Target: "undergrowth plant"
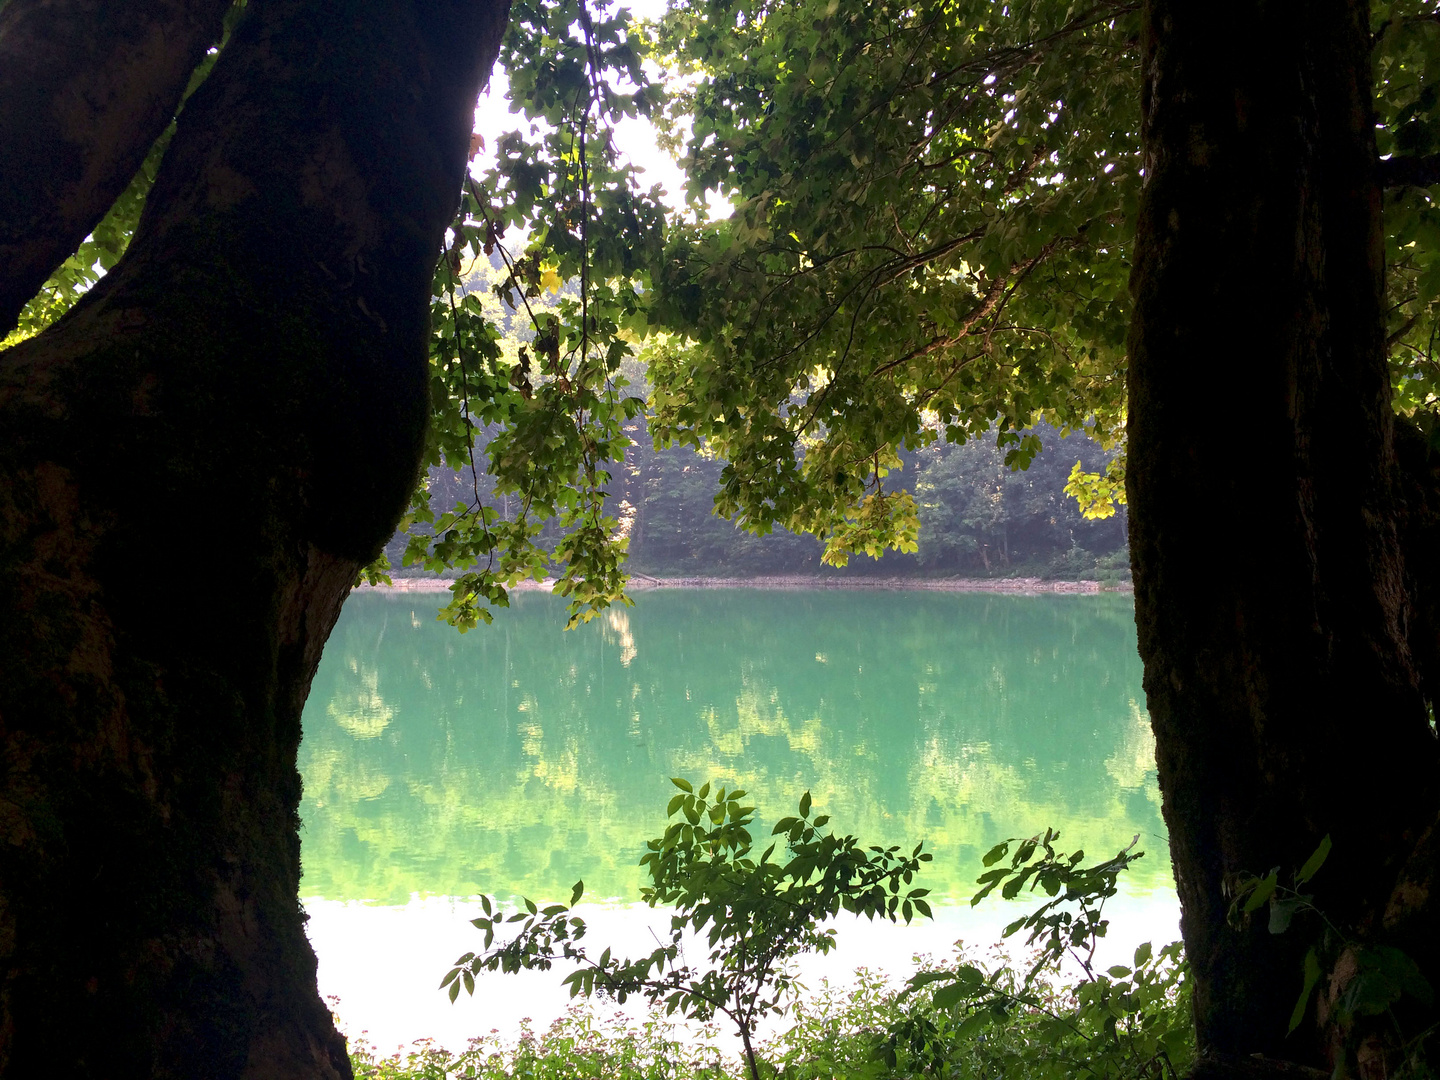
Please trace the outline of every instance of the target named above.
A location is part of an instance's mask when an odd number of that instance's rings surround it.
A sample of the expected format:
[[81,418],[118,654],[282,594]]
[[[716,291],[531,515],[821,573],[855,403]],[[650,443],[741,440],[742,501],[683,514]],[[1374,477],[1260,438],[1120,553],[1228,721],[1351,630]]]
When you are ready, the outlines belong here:
[[675,1024],[656,1011],[636,1022],[622,1015],[604,1018],[587,1006],[574,1006],[538,1035],[523,1021],[519,1037],[507,1041],[494,1032],[470,1040],[465,1049],[455,1053],[426,1039],[386,1057],[367,1043],[352,1044],[350,1055],[356,1080],[509,1080],[521,1077],[546,1080],[735,1080],[727,1062],[706,1040],[686,1037]]
[[[751,831],[755,807],[743,805],[745,791],[699,787],[677,777],[666,815],[674,819],[661,837],[650,840],[641,862],[651,877],[641,896],[648,905],[672,907],[670,938],[647,956],[621,961],[607,947],[597,958],[580,942],[587,930],[583,919],[569,913],[583,894],[583,882],[576,882],[570,904],[539,908],[527,899],[522,910],[502,917],[487,896],[480,900],[486,914],[472,923],[485,934],[484,952],[462,954],[442,983],[454,1001],[461,987],[473,994],[474,975],[485,970],[549,969],[556,960],[572,961],[578,968],[564,980],[573,996],[603,993],[623,1003],[634,994],[702,1023],[722,1014],[739,1035],[751,1080],[761,1080],[754,1042],[757,1027],[766,1017],[782,1011],[797,989],[793,958],[805,952],[827,953],[835,946],[835,930],[822,926],[843,910],[869,918],[902,919],[930,915],[926,889],[909,887],[915,874],[930,857],[918,843],[908,855],[897,847],[863,846],[853,837],[823,831],[829,815],[813,816],[810,792],[800,797],[797,815],[781,818],[772,829],[773,840],[756,856]],[[687,935],[704,938],[710,952],[703,962],[693,962],[684,954]],[[518,935],[496,946],[496,927],[519,922]]]
[[1436,991],[1413,956],[1389,943],[1365,939],[1331,917],[1317,902],[1310,883],[1325,864],[1333,847],[1328,833],[1301,867],[1283,876],[1278,865],[1262,876],[1240,874],[1226,885],[1231,902],[1227,917],[1233,927],[1245,927],[1264,910],[1269,934],[1300,933],[1311,942],[1304,956],[1300,989],[1288,1025],[1292,1036],[1308,1017],[1322,1026],[1327,1020],[1338,1039],[1331,1051],[1340,1062],[1335,1075],[1343,1075],[1364,1054],[1384,1062],[1384,1074],[1398,1080],[1427,1080],[1435,1075],[1430,1044],[1440,1026],[1417,1018],[1433,1005]]
[[[596,1027],[592,1011],[575,1009],[538,1039],[527,1031],[515,1045],[480,1039],[460,1056],[422,1045],[405,1057],[357,1059],[356,1076],[388,1080],[525,1077],[547,1080],[603,1076],[740,1080],[714,1048],[676,1035],[674,1016],[711,1026],[724,1021],[741,1039],[744,1080],[821,1080],[825,1078],[993,1077],[999,1080],[1176,1080],[1193,1057],[1193,1037],[1181,945],[1138,946],[1129,964],[1101,968],[1096,953],[1110,926],[1103,912],[1122,874],[1141,855],[1133,843],[1108,860],[1085,866],[1083,852],[1059,853],[1057,832],[1005,841],[989,851],[972,906],[996,890],[1007,900],[1038,891],[1046,901],[1005,928],[1004,938],[1027,934],[1019,961],[999,945],[983,956],[963,952],[948,965],[923,961],[919,973],[900,986],[866,971],[847,987],[802,994],[792,961],[803,952],[827,952],[835,946],[835,930],[824,925],[841,911],[894,921],[932,915],[925,891],[911,883],[930,855],[921,848],[869,846],[825,830],[827,815],[813,816],[810,793],[771,830],[773,839],[757,856],[751,830],[755,808],[744,804],[745,793],[675,779],[665,834],[648,842],[642,862],[651,877],[641,896],[649,905],[673,908],[670,934],[650,955],[625,960],[587,948],[585,921],[573,912],[585,889],[578,881],[569,903],[540,907],[527,899],[507,914],[489,897],[480,898],[485,914],[471,921],[484,935],[483,950],[462,954],[440,984],[453,1002],[484,971],[514,972],[568,962],[576,967],[564,980],[574,997],[644,998],[651,1008],[643,1024]],[[763,1044],[756,1040],[761,1021],[783,1014],[790,1024]],[[705,959],[690,960],[684,950],[704,940]]]
[[[900,1001],[916,995],[878,1048],[882,1058],[892,1069],[1042,1080],[1062,1077],[1083,1080],[1179,1077],[1193,1055],[1193,1035],[1181,943],[1176,942],[1157,950],[1147,941],[1136,948],[1131,963],[1099,968],[1095,956],[1110,924],[1103,914],[1106,901],[1117,893],[1118,877],[1144,853],[1134,850],[1138,837],[1111,859],[1085,867],[1083,850],[1061,855],[1054,846],[1060,834],[1048,828],[1042,836],[1004,841],[988,851],[972,907],[998,888],[1006,900],[1038,891],[1050,898],[1003,930],[1006,939],[1025,930],[1032,957],[1023,975],[1008,961],[989,967],[977,962],[922,971],[909,980]],[[1066,982],[1066,961],[1079,978]]]

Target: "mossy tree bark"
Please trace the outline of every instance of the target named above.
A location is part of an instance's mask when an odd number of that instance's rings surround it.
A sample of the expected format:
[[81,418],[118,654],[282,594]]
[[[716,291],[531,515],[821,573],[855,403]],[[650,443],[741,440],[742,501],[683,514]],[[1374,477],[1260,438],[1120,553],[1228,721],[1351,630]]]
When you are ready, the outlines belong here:
[[1434,647],[1425,492],[1433,488],[1424,444],[1398,457],[1385,354],[1381,204],[1371,105],[1368,9],[1363,0],[1219,5],[1146,0],[1143,35],[1145,181],[1132,282],[1136,306],[1130,341],[1129,500],[1139,639],[1194,992],[1200,1045],[1220,1060],[1258,1053],[1315,1065],[1348,1050],[1313,1021],[1287,1040],[1287,1020],[1300,990],[1305,934],[1270,935],[1263,917],[1243,931],[1227,925],[1227,885],[1239,874],[1298,867],[1327,832],[1335,849],[1316,885],[1316,903],[1357,938],[1393,941],[1420,957],[1434,948],[1385,915],[1401,873],[1425,875],[1412,858],[1437,809],[1437,747],[1427,710]]
[[348,1077],[346,1051],[319,996],[297,896],[300,712],[323,645],[358,569],[389,536],[416,475],[426,415],[428,304],[433,268],[459,195],[475,99],[496,55],[508,8],[506,0],[253,0],[213,72],[187,105],[126,257],[71,313],[43,334],[0,355],[0,921],[0,1077]]

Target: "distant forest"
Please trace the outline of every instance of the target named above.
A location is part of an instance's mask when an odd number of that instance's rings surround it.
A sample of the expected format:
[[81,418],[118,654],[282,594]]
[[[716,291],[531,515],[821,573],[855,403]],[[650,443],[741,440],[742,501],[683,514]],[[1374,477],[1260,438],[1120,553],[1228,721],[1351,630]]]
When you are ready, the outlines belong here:
[[[622,464],[612,463],[607,510],[629,533],[629,572],[659,577],[741,577],[753,575],[1034,577],[1115,582],[1130,579],[1125,506],[1108,519],[1087,520],[1064,488],[1077,459],[1088,473],[1103,473],[1114,454],[1080,432],[1062,439],[1055,428],[1042,423],[1031,429],[1044,447],[1024,471],[1009,468],[993,437],[901,453],[903,468],[886,486],[908,488],[918,504],[920,523],[917,553],[888,552],[878,560],[857,555],[842,569],[821,563],[822,543],[814,537],[778,529],[769,535],[754,535],[712,512],[725,462],[679,446],[657,451],[642,416],[625,428],[632,443]],[[511,358],[535,337],[525,310],[550,311],[563,297],[578,298],[577,284],[571,281],[528,294],[527,310],[501,300],[509,275],[499,250],[467,267],[464,294],[476,298],[500,333],[502,350]],[[437,514],[474,501],[476,490],[505,519],[512,519],[516,499],[493,495],[493,482],[484,472],[491,429],[480,429],[473,458],[482,471],[477,486],[469,470],[430,470],[431,507]],[[399,532],[385,550],[396,576],[434,576],[416,567],[402,567],[405,536]],[[645,363],[631,359],[621,369],[634,395],[649,395]]]
[[[958,445],[943,444],[903,455],[904,469],[894,480],[910,488],[920,509],[919,551],[911,554],[892,552],[877,560],[857,556],[842,570],[821,564],[822,544],[813,537],[780,530],[756,537],[711,512],[724,463],[682,446],[655,451],[642,418],[626,430],[635,444],[627,450],[623,467],[612,467],[610,514],[629,525],[629,570],[657,577],[769,575],[1033,577],[1110,581],[1129,580],[1125,507],[1109,519],[1087,520],[1063,489],[1077,458],[1089,472],[1103,472],[1110,455],[1082,433],[1063,438],[1044,424],[1034,429],[1045,447],[1024,471],[1011,470],[992,438]],[[431,474],[432,505],[438,512],[474,499],[469,469],[458,472],[436,469]],[[404,536],[398,534],[386,550],[397,575],[419,574],[419,569],[400,567]],[[497,497],[496,510],[508,518],[515,508]],[[482,432],[475,459],[483,467],[486,436]],[[492,487],[482,473],[478,490],[487,495]]]

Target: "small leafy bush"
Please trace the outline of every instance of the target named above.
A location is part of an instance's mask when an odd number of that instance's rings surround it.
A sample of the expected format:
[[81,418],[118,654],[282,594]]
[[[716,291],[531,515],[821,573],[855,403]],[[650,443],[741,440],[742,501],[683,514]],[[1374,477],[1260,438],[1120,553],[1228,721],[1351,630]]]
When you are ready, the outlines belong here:
[[1280,867],[1273,867],[1263,877],[1243,873],[1225,884],[1231,900],[1228,917],[1233,927],[1245,927],[1263,911],[1270,934],[1299,933],[1311,941],[1304,958],[1302,984],[1288,1024],[1292,1034],[1308,1019],[1330,1025],[1334,1051],[1343,1053],[1337,1076],[1359,1065],[1362,1056],[1385,1062],[1385,1075],[1400,1080],[1435,1077],[1431,1046],[1438,1027],[1430,1021],[1436,990],[1413,957],[1400,948],[1347,931],[1316,904],[1310,882],[1326,863],[1333,844],[1328,833],[1302,866],[1282,878]]
[[369,1044],[352,1045],[350,1054],[356,1080],[622,1080],[736,1080],[728,1062],[705,1041],[683,1036],[674,1023],[655,1011],[637,1023],[622,1016],[602,1020],[587,1005],[573,1007],[538,1037],[525,1023],[517,1040],[502,1040],[496,1033],[472,1039],[464,1051],[453,1053],[425,1040],[385,1058]]
[[[582,942],[587,927],[572,911],[584,892],[577,882],[570,903],[540,907],[528,900],[508,915],[483,896],[484,916],[471,921],[485,936],[483,951],[463,953],[441,983],[453,1002],[481,972],[549,968],[559,960],[577,965],[564,981],[576,996],[643,997],[651,1007],[644,1023],[598,1026],[588,1009],[574,1009],[538,1039],[527,1031],[514,1045],[481,1038],[457,1056],[424,1044],[388,1059],[357,1051],[356,1076],[386,1080],[470,1078],[740,1080],[732,1064],[707,1045],[677,1034],[673,1015],[706,1025],[712,1038],[722,1017],[741,1039],[745,1080],[867,1080],[981,1077],[998,1080],[1176,1080],[1193,1058],[1193,1035],[1181,945],[1139,946],[1129,964],[1098,969],[1096,951],[1109,926],[1103,911],[1123,872],[1142,855],[1133,843],[1109,860],[1085,866],[1083,851],[1061,854],[1056,832],[1003,842],[988,852],[974,905],[996,890],[1008,900],[1030,891],[1047,899],[1004,929],[1005,938],[1027,932],[1023,963],[997,945],[984,959],[962,954],[950,966],[927,963],[903,986],[863,971],[851,987],[802,994],[791,963],[800,953],[833,949],[835,932],[823,925],[841,911],[894,921],[932,915],[924,890],[911,883],[929,856],[918,844],[908,854],[824,832],[828,816],[813,816],[809,792],[800,799],[798,813],[775,823],[772,842],[756,857],[750,828],[754,812],[739,792],[676,781],[664,835],[649,842],[642,861],[652,879],[642,893],[647,904],[674,908],[670,939],[639,959],[619,960],[607,948],[596,958]],[[791,1025],[763,1044],[756,1041],[761,1020],[784,1014]],[[689,934],[707,941],[705,962],[687,961],[682,946]],[[497,943],[497,932],[513,925],[517,933]]]
[[[912,1074],[1090,1080],[1179,1077],[1194,1055],[1193,1034],[1182,949],[1178,941],[1156,951],[1149,942],[1136,948],[1131,964],[1096,970],[1096,950],[1109,929],[1103,906],[1117,891],[1118,878],[1143,852],[1133,851],[1138,838],[1111,859],[1085,867],[1083,850],[1061,855],[1054,846],[1060,834],[1050,829],[1042,836],[1004,841],[986,854],[974,905],[998,888],[1006,900],[1036,890],[1051,898],[1004,929],[1005,938],[1028,930],[1027,946],[1035,951],[1023,977],[1008,961],[991,967],[976,963],[922,971],[910,980],[902,997],[916,995],[879,1047],[881,1059],[898,1075]],[[1068,959],[1080,978],[1065,985],[1064,966]]]
[[[580,942],[587,930],[583,920],[568,913],[583,895],[583,882],[577,882],[570,903],[539,908],[532,902],[505,918],[486,896],[481,899],[486,915],[472,921],[485,935],[484,953],[465,952],[442,982],[453,1002],[462,986],[472,994],[475,974],[485,970],[548,969],[561,958],[579,965],[565,980],[573,996],[605,993],[622,1003],[637,994],[673,1013],[704,1023],[722,1014],[740,1037],[751,1080],[761,1080],[754,1044],[756,1029],[766,1017],[782,1011],[797,989],[792,960],[803,952],[828,952],[835,944],[834,930],[821,926],[841,911],[893,920],[930,915],[926,889],[908,887],[929,855],[917,844],[907,856],[897,847],[862,846],[855,838],[822,831],[829,816],[813,816],[810,792],[800,797],[797,815],[780,818],[771,832],[775,839],[756,857],[750,828],[755,807],[744,805],[744,790],[712,792],[708,782],[697,791],[687,780],[677,778],[666,816],[674,819],[661,837],[649,841],[640,865],[647,867],[652,882],[641,891],[647,905],[673,907],[670,939],[647,956],[621,961],[607,948],[596,958]],[[703,935],[710,948],[706,963],[692,964],[682,950],[686,934]],[[521,923],[514,938],[495,946],[496,928],[506,923]]]

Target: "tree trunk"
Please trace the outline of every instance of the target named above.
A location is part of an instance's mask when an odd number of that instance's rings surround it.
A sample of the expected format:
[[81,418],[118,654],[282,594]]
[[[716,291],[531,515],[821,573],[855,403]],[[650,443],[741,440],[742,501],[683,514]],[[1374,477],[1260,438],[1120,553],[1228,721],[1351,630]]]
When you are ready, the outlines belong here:
[[1397,875],[1435,811],[1437,750],[1412,641],[1414,559],[1407,568],[1384,340],[1382,232],[1373,127],[1367,5],[1357,0],[1222,5],[1147,0],[1143,25],[1145,185],[1136,238],[1129,368],[1129,501],[1139,640],[1194,991],[1199,1045],[1218,1057],[1262,1054],[1320,1066],[1327,1038],[1312,1024],[1285,1038],[1309,941],[1303,933],[1268,934],[1263,917],[1243,931],[1227,925],[1227,886],[1239,874],[1297,867],[1327,833],[1335,851],[1315,883],[1317,905],[1355,934],[1376,933]]
[[300,714],[323,645],[358,569],[388,537],[416,477],[425,419],[429,288],[434,266],[459,195],[476,95],[495,57],[507,12],[505,0],[254,0],[207,82],[188,102],[127,256],[74,310],[44,334],[0,355],[0,898],[0,1077],[348,1077],[345,1046],[320,999],[297,896]]
[[0,6],[0,184],[0,339],[15,327],[16,317],[57,265],[74,252],[129,183],[151,147],[172,120],[191,75],[209,47],[220,39],[222,22],[232,0],[132,0],[122,3],[93,0],[12,0]]

